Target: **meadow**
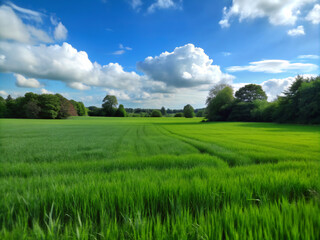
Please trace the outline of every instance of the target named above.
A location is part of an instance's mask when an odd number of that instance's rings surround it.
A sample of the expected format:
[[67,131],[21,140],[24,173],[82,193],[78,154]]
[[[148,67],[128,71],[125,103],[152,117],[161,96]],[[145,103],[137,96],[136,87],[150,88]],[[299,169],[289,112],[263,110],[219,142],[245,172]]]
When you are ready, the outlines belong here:
[[0,119],[0,239],[319,239],[320,235],[320,126],[313,126],[267,123],[223,122],[202,123],[200,118],[123,118],[75,117],[70,119],[60,120]]

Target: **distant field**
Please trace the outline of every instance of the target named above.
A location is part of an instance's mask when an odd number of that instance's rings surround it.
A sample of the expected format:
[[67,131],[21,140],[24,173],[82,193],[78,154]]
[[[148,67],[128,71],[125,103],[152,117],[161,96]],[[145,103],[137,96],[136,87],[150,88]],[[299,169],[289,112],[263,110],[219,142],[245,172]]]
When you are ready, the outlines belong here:
[[80,117],[66,120],[32,120],[0,119],[0,239],[320,239],[320,127],[266,123],[201,123],[201,119],[169,118],[107,118]]

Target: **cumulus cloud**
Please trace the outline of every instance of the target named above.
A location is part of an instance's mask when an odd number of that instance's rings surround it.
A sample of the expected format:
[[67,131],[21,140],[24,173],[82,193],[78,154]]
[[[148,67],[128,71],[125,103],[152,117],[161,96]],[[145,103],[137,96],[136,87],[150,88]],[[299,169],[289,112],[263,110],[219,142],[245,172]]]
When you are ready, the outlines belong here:
[[31,88],[39,88],[41,86],[40,83],[40,82],[33,78],[28,78],[30,79],[25,78],[23,75],[19,74],[14,74],[14,75],[16,79],[16,84],[18,87]]
[[54,32],[54,36],[55,40],[65,40],[67,38],[67,34],[68,32],[65,26],[60,22],[59,22],[55,28]]
[[[29,77],[36,78],[58,80],[68,83],[79,82],[91,86],[97,86],[128,89],[133,88],[135,83],[139,81],[140,77],[134,72],[125,72],[122,67],[122,66],[117,63],[111,63],[102,66],[96,62],[92,63],[89,59],[87,53],[83,51],[78,51],[66,42],[61,45],[56,44],[47,46],[43,45],[36,46],[17,43],[0,42],[0,54],[6,56],[4,60],[0,61],[0,72],[12,72],[22,74]],[[79,89],[79,85],[72,84],[68,86],[74,86]]]
[[296,36],[305,35],[304,28],[301,24],[300,26],[299,26],[296,28],[294,28],[287,31],[288,35],[292,36]]
[[231,72],[244,71],[258,72],[273,73],[279,73],[286,72],[291,70],[309,72],[314,70],[318,68],[318,66],[314,64],[308,63],[291,63],[290,61],[284,60],[264,60],[260,61],[252,62],[248,63],[251,65],[243,66],[232,66],[227,68],[227,70]]
[[248,0],[233,0],[231,7],[227,8],[225,7],[223,11],[223,17],[219,23],[222,27],[230,27],[230,19],[233,17],[239,17],[240,22],[246,19],[251,19],[267,17],[269,22],[274,25],[294,25],[296,22],[300,13],[300,9],[305,6],[309,4],[314,2],[316,0],[296,0],[292,1],[288,0],[279,1],[261,0],[254,0],[256,1]]
[[68,86],[75,89],[80,90],[89,90],[91,87],[79,82],[70,82],[72,83],[68,83]]
[[308,14],[306,17],[306,20],[310,21],[314,24],[319,24],[320,22],[320,4],[315,4],[313,8]]
[[177,8],[181,8],[180,4],[181,2],[180,0],[180,3],[177,3],[172,0],[156,0],[156,2],[155,2],[149,6],[148,11],[147,9],[148,13],[152,13],[157,9],[162,9]]
[[173,52],[163,52],[158,56],[152,57],[148,57],[142,62],[137,62],[137,68],[141,71],[145,73],[148,78],[154,81],[166,83],[165,84],[170,87],[171,86],[177,88],[184,88],[218,83],[221,82],[230,82],[234,77],[228,74],[223,73],[218,65],[212,65],[213,61],[205,53],[203,49],[196,47],[192,44],[188,44],[184,46],[175,48]]
[[54,94],[54,93],[43,88],[41,90],[41,94]]

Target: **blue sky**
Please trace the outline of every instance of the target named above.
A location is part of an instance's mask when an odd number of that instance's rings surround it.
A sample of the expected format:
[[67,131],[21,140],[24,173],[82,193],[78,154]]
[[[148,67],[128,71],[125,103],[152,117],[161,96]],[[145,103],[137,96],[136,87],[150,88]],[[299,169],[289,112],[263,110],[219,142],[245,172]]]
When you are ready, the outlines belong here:
[[236,90],[247,83],[261,84],[271,101],[290,85],[297,74],[319,74],[319,39],[320,5],[318,0],[300,0],[282,1],[260,0],[224,0],[220,1],[202,0],[141,0],[45,1],[32,0],[26,1],[0,1],[0,95],[5,96],[10,94],[16,97],[30,91],[40,93],[60,93],[69,98],[84,102],[86,106],[95,105],[100,107],[103,97],[107,94],[117,95],[118,101],[127,107],[180,108],[189,103],[197,108],[205,106],[205,100],[210,88],[219,83],[230,83]]

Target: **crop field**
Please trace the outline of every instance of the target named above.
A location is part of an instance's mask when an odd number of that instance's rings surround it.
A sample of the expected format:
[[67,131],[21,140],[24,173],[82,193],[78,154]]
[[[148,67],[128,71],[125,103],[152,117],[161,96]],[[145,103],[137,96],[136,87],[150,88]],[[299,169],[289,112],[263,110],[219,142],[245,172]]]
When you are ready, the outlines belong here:
[[200,118],[189,119],[181,118],[112,118],[77,117],[65,120],[0,119],[0,239],[320,239],[320,127],[287,124],[230,122],[218,123],[202,123]]

